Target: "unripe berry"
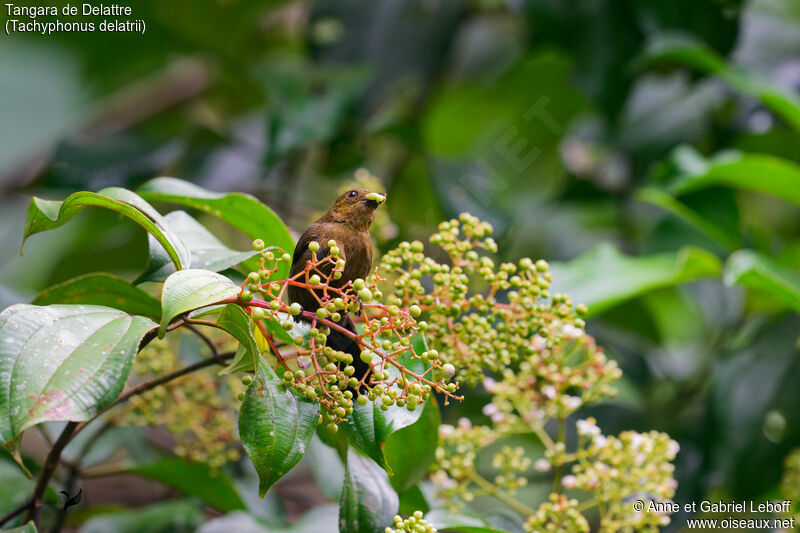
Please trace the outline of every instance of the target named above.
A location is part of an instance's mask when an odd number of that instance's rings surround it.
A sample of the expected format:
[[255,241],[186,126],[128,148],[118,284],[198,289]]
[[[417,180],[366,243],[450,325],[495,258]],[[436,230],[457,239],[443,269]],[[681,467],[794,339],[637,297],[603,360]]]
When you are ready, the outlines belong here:
[[449,379],[453,377],[454,376],[456,371],[455,367],[452,364],[448,363],[442,366],[442,371],[444,376]]
[[420,316],[422,311],[420,307],[416,305],[413,305],[409,307],[409,313],[410,313],[412,317],[416,318]]
[[313,286],[316,286],[321,284],[321,280],[319,275],[315,274],[311,276],[309,280],[309,284]]
[[259,251],[263,250],[265,246],[264,240],[260,239],[256,239],[252,242],[252,246],[254,250]]
[[369,350],[364,350],[360,353],[360,357],[361,361],[367,364],[371,363],[373,359],[373,354],[374,353]]
[[295,316],[299,315],[302,311],[302,307],[299,303],[295,302],[291,304],[290,309],[290,313]]
[[248,385],[253,382],[253,376],[248,374],[242,376],[242,383],[247,386]]
[[317,252],[318,251],[320,247],[319,243],[315,241],[311,241],[308,245],[309,250],[313,252]]
[[372,292],[367,288],[366,287],[361,289],[358,292],[358,297],[364,302],[368,302],[372,300],[373,296]]

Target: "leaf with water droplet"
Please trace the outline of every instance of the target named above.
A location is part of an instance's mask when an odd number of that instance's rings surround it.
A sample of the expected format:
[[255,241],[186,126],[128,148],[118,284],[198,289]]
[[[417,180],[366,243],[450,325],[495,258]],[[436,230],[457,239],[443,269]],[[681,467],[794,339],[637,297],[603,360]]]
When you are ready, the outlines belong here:
[[130,372],[132,361],[144,335],[156,327],[156,323],[145,317],[133,316],[118,310],[100,306],[68,305],[39,306],[20,304],[5,309],[0,315],[0,438],[19,462],[18,440],[25,429],[45,421],[81,421],[90,419],[111,403],[120,393]]

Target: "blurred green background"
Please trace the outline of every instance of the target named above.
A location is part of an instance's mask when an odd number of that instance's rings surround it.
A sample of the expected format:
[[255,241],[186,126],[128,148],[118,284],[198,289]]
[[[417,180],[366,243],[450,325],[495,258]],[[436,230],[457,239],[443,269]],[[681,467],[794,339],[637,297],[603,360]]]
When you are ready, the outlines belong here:
[[[376,229],[377,242],[384,250],[401,239],[425,238],[439,221],[466,210],[493,223],[502,256],[544,258],[555,264],[556,286],[590,305],[588,329],[624,369],[620,398],[588,410],[608,434],[626,429],[666,431],[682,445],[677,462],[678,500],[772,498],[800,487],[780,488],[785,456],[800,444],[800,359],[798,355],[800,296],[800,4],[795,0],[384,0],[257,2],[242,0],[138,0],[132,17],[147,22],[145,35],[88,33],[3,35],[0,47],[0,245],[0,307],[29,300],[42,288],[86,272],[103,270],[134,277],[146,262],[147,244],[143,232],[107,213],[88,211],[69,226],[30,240],[23,258],[16,257],[30,194],[59,200],[74,191],[115,186],[133,188],[158,174],[185,178],[213,190],[239,190],[256,195],[300,231],[362,167],[379,178],[389,195],[388,216]],[[478,399],[445,412],[445,419],[481,412]]]

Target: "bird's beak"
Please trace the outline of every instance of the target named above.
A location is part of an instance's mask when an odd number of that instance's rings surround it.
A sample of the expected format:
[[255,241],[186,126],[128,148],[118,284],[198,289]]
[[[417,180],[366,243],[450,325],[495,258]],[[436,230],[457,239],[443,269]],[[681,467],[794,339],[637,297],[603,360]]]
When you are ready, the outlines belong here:
[[366,195],[366,205],[369,207],[375,208],[386,200],[386,195],[374,192],[371,192]]

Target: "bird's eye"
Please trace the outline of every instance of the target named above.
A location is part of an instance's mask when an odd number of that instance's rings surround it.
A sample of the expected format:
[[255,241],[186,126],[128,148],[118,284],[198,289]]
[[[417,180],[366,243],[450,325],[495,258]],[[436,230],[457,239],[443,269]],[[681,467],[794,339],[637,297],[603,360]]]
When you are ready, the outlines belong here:
[[347,197],[350,198],[354,198],[358,195],[357,191],[353,190],[352,190],[348,192]]

